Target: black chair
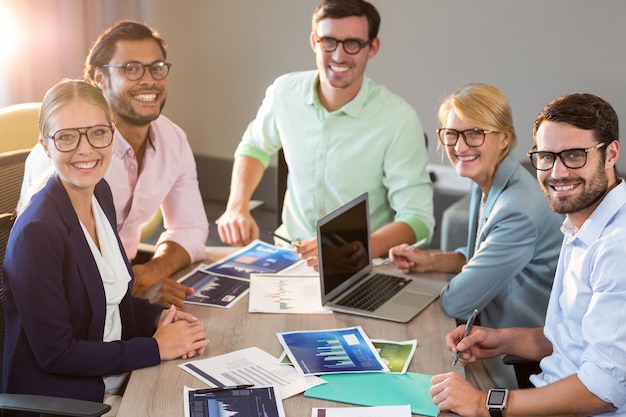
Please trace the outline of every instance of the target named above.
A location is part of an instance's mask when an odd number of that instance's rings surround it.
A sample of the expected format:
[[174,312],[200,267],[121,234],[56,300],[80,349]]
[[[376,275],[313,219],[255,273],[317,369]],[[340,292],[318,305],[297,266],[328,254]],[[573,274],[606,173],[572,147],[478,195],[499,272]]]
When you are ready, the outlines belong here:
[[[107,404],[73,399],[38,395],[12,394],[0,393],[0,410],[16,410],[37,413],[42,417],[64,416],[87,417],[100,417],[112,408]],[[0,376],[4,362],[4,357],[3,353],[5,328],[4,302],[2,284],[2,266],[9,236],[14,220],[14,211],[9,212],[0,214]],[[3,181],[16,182],[9,178],[3,177]],[[3,185],[2,195],[7,188]],[[18,191],[21,184],[19,180]],[[0,388],[0,392],[5,391]]]
[[515,371],[515,374],[519,389],[520,388],[532,388],[533,386],[529,379],[531,375],[540,373],[541,369],[539,365],[539,362],[525,359],[516,356],[510,355],[504,355],[503,361],[505,364],[513,366]]

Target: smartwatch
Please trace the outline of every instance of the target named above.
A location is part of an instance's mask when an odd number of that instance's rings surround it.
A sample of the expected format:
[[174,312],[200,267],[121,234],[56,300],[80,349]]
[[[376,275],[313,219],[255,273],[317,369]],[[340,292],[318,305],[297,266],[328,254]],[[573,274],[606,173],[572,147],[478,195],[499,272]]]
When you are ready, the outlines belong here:
[[503,417],[503,410],[506,408],[509,391],[510,390],[498,388],[489,390],[486,403],[486,407],[489,412],[491,417]]

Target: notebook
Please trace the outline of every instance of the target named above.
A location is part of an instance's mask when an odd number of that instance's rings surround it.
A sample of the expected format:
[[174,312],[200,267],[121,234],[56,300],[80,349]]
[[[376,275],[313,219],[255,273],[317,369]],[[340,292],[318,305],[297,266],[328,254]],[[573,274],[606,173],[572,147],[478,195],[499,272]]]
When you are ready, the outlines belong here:
[[371,254],[368,195],[365,193],[318,220],[317,225],[318,256],[322,302],[323,306],[335,311],[360,315],[399,322],[407,322],[436,299],[447,283],[418,276],[409,276],[387,270],[383,273],[373,270]]

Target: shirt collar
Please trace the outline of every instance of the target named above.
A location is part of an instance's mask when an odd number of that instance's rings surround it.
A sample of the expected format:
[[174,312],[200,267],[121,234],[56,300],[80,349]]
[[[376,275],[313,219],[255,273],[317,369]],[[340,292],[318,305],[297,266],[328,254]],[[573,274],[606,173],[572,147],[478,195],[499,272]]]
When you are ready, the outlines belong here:
[[[353,99],[342,107],[333,113],[341,112],[353,117],[358,117],[366,102],[371,86],[371,81],[365,76],[363,76],[363,82],[359,91]],[[307,100],[307,105],[313,105],[321,109],[325,110],[321,103],[318,92],[319,78],[319,71],[311,82],[310,89]]]
[[566,218],[561,229],[569,243],[573,242],[574,240],[579,239],[583,242],[588,245],[599,239],[605,227],[611,220],[626,204],[626,184],[622,179],[618,179],[618,184],[604,197],[600,203],[585,221],[579,230]]
[[[116,129],[115,132],[113,150],[113,154],[119,157],[127,154],[129,150],[133,150],[130,145],[123,136],[120,131]],[[151,121],[150,127],[148,133],[148,145],[153,149],[155,149],[155,142],[152,134],[153,126]]]

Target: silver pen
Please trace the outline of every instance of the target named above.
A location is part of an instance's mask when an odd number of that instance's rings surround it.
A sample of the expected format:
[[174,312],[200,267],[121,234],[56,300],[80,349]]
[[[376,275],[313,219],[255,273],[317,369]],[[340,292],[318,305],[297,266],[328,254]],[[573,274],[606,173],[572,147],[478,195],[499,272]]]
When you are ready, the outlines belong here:
[[[409,246],[407,249],[408,250],[416,249],[421,247],[428,242],[428,238],[424,238],[420,240]],[[391,261],[390,257],[386,257],[382,262],[381,265],[385,265],[390,263]]]
[[[469,335],[475,320],[478,314],[478,310],[474,308],[474,310],[468,319],[466,323],[463,339],[467,337]],[[454,358],[452,365],[454,367],[457,363],[462,353],[461,351],[457,351]]]

